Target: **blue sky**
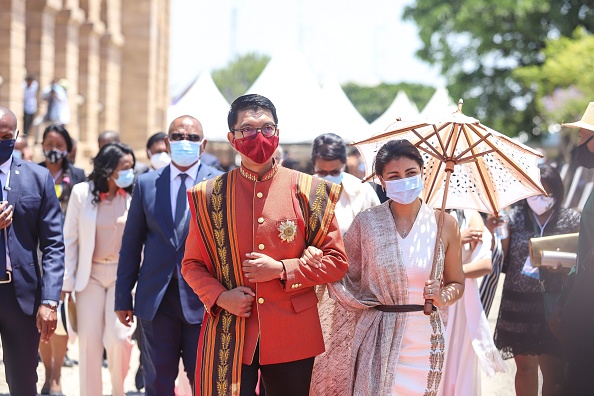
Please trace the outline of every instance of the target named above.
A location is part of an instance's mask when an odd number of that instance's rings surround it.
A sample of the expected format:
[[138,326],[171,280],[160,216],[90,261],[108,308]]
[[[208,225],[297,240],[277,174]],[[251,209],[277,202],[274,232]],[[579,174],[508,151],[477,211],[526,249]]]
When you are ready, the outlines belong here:
[[172,0],[171,20],[170,84],[172,93],[177,92],[192,81],[201,71],[209,71],[224,66],[237,54],[252,52],[267,54],[271,56],[280,49],[297,49],[304,53],[313,71],[320,79],[329,74],[335,75],[341,83],[352,81],[365,84],[409,82],[419,82],[435,86],[444,84],[436,68],[432,68],[415,57],[414,53],[421,45],[415,25],[401,20],[401,15],[405,5],[410,4],[412,0],[369,0],[365,1],[347,0],[236,0],[211,1],[195,0]]

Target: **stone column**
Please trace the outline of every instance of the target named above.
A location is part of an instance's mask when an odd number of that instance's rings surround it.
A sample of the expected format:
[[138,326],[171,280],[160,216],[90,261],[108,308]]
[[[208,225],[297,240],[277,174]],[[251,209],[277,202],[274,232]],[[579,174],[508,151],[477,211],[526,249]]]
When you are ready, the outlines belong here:
[[19,123],[19,128],[22,128],[23,118],[23,90],[22,86],[25,75],[25,18],[26,14],[24,1],[20,0],[0,0],[0,48],[2,48],[2,56],[0,56],[0,104],[9,108],[14,112],[18,119]]
[[166,121],[165,116],[169,97],[162,92],[168,92],[168,81],[163,63],[167,64],[169,55],[164,46],[159,44],[162,40],[169,41],[169,11],[168,0],[127,0],[122,2],[122,29],[125,40],[122,56],[122,74],[120,116],[120,128],[122,139],[128,143],[141,154],[146,143],[147,137],[156,132],[165,128]]
[[104,33],[105,27],[102,22],[87,22],[82,24],[79,30],[79,90],[80,98],[78,111],[80,134],[80,142],[79,147],[83,147],[84,155],[93,155],[93,151],[96,150],[96,143],[98,132],[99,104],[100,43],[100,38]]
[[56,16],[55,37],[55,74],[57,78],[65,78],[68,82],[67,96],[70,108],[71,118],[67,127],[69,132],[74,139],[79,140],[78,101],[79,83],[78,85],[79,73],[79,28],[84,20],[84,12],[78,8],[60,10]]
[[[120,95],[121,73],[121,50],[124,40],[121,34],[107,34],[102,36],[100,44],[101,48],[99,99],[99,131],[110,130],[120,131]],[[123,143],[127,143],[124,139]]]

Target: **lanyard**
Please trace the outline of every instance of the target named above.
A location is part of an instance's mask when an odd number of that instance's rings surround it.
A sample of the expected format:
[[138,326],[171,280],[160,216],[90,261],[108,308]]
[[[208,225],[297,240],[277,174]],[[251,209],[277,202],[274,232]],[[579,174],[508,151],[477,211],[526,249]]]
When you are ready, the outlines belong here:
[[[534,235],[536,236],[543,237],[544,231],[554,212],[552,210],[547,219],[543,225],[541,225],[539,220],[535,213],[531,211],[533,217],[535,221],[534,223],[533,221],[534,231]],[[537,227],[540,228],[540,232],[538,232]]]

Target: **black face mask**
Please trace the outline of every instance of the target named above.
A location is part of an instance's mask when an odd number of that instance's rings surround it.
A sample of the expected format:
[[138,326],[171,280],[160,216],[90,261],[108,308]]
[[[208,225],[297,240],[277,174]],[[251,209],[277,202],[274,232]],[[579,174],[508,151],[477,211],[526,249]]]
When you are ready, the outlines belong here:
[[10,157],[13,153],[15,143],[16,139],[11,139],[9,140],[0,140],[0,164],[2,164],[6,162]]
[[587,145],[594,137],[594,136],[590,136],[582,145],[577,146],[576,151],[576,160],[578,164],[583,167],[591,169],[594,168],[594,154],[588,149]]

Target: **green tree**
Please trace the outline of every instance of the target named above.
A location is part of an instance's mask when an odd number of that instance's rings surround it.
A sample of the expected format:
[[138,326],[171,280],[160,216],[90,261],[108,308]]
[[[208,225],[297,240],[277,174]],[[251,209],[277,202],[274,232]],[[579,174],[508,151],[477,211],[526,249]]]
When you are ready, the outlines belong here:
[[244,94],[254,82],[267,64],[270,59],[269,56],[253,53],[236,56],[227,66],[213,71],[212,76],[215,83],[227,100],[231,102],[236,98]]
[[521,131],[532,132],[538,112],[535,96],[539,85],[514,75],[514,69],[532,65],[541,65],[545,60],[544,50],[547,40],[552,37],[569,37],[577,27],[582,27],[591,33],[594,29],[594,8],[591,1],[575,0],[416,0],[414,4],[406,8],[404,18],[417,22],[423,46],[417,53],[420,58],[440,67],[448,83],[448,88],[453,97],[465,98],[465,114],[478,117],[485,124],[510,135],[514,135]]
[[588,33],[582,28],[577,28],[572,37],[564,37],[548,40],[544,52],[546,59],[542,65],[536,66],[527,66],[514,70],[513,75],[525,84],[537,84],[536,95],[536,102],[537,108],[542,115],[543,129],[549,125],[577,118],[582,114],[588,103],[594,99],[594,35]]
[[402,90],[406,93],[410,100],[414,102],[420,110],[425,106],[435,91],[433,87],[420,84],[412,84],[406,83],[392,84],[382,83],[376,86],[364,86],[353,83],[347,83],[342,87],[348,97],[360,113],[368,122],[372,122],[384,113],[395,98],[398,91]]
[[[536,123],[540,130],[545,133],[550,127],[563,122],[569,122],[579,119],[590,101],[594,100],[594,35],[588,33],[582,28],[577,28],[572,38],[564,37],[548,40],[544,53],[547,59],[541,66],[527,66],[515,70],[513,75],[526,84],[536,84],[535,102],[539,115]],[[571,157],[570,153],[577,140],[576,130],[564,129],[562,133],[558,149],[568,161]]]

